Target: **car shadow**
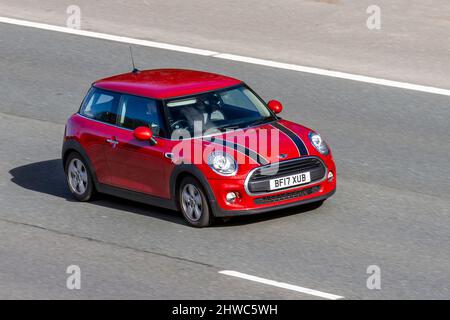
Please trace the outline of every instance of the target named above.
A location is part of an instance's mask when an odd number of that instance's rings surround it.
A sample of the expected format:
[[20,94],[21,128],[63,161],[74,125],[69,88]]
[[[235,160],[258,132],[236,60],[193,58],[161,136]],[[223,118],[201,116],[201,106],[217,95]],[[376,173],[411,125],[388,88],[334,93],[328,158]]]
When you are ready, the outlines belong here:
[[290,216],[304,213],[315,210],[322,206],[322,202],[316,202],[297,206],[285,209],[281,209],[259,214],[234,217],[230,218],[224,219],[225,220],[214,225],[214,226],[221,227],[231,227],[239,225],[251,224],[261,222],[272,220],[279,219]]
[[[67,186],[61,159],[53,159],[44,161],[32,163],[11,169],[9,172],[12,176],[11,181],[20,187],[37,192],[59,197],[71,202],[79,202],[74,199]],[[103,194],[98,194],[90,203],[94,205],[130,212],[136,214],[153,217],[171,222],[186,225],[185,221],[179,212],[174,211],[151,206],[144,204]]]
[[[9,171],[12,177],[11,181],[22,188],[63,198],[68,201],[73,202],[78,202],[72,196],[67,186],[61,159],[52,159],[33,163],[14,168]],[[91,204],[114,209],[121,210],[145,216],[153,217],[170,222],[187,225],[180,213],[175,211],[160,208],[112,196],[101,194],[94,199]],[[217,223],[212,227],[229,227],[238,225],[251,224],[276,219],[317,209],[322,204],[318,203],[313,203],[305,205],[251,216],[234,217],[224,222],[222,219],[217,219]]]
[[14,168],[9,171],[12,177],[11,181],[22,188],[63,198],[69,201],[75,201],[66,185],[65,180],[62,163],[63,162],[59,159],[37,162]]

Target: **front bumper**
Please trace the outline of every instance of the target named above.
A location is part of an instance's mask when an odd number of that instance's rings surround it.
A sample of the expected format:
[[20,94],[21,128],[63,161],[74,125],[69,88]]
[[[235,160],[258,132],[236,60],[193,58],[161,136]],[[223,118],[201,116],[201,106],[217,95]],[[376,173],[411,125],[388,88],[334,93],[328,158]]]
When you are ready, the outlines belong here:
[[[215,216],[220,217],[227,217],[256,214],[300,205],[324,200],[335,194],[336,184],[336,167],[331,155],[316,159],[320,160],[325,170],[320,172],[320,175],[315,174],[315,180],[309,184],[301,185],[277,191],[261,191],[252,193],[249,189],[249,178],[255,168],[247,174],[245,179],[231,179],[227,178],[217,179],[208,179],[208,183],[210,191],[211,206]],[[295,160],[284,161],[285,166],[276,169],[283,170],[282,175],[289,174],[285,168],[293,172],[291,165]],[[239,195],[236,201],[231,203],[226,200],[226,196],[229,192],[233,192]],[[267,180],[258,178],[257,181],[262,181],[267,189]],[[333,178],[329,180],[328,175],[329,171],[333,173]],[[306,162],[298,164],[301,166]],[[305,170],[304,167],[298,170]],[[311,171],[311,176],[313,176],[313,171]],[[314,157],[308,157],[309,160]],[[312,166],[311,170],[315,170]]]
[[241,210],[224,210],[217,205],[217,202],[214,201],[213,206],[215,206],[214,211],[214,215],[217,217],[227,217],[249,215],[258,214],[273,211],[284,209],[292,207],[306,204],[325,200],[330,197],[335,193],[336,189],[335,188],[330,192],[319,196],[315,196],[310,198],[298,200],[292,202],[281,204],[276,204],[272,206],[253,209]]
[[[214,199],[210,202],[215,216],[220,217],[226,217],[256,214],[295,206],[324,200],[335,194],[336,184],[336,175],[332,181],[325,180],[316,183],[283,190],[279,192],[257,195],[250,195],[246,192],[243,180],[210,180],[209,183],[214,194]],[[239,192],[240,198],[236,203],[230,204],[225,199],[227,192]]]

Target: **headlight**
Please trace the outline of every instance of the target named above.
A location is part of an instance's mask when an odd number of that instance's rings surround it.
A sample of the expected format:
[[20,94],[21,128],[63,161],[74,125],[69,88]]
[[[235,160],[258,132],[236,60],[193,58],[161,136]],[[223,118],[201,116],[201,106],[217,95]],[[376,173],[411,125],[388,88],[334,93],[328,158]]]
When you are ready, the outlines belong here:
[[323,155],[327,155],[329,153],[329,149],[326,143],[325,142],[318,133],[312,132],[309,133],[309,138],[311,142],[311,144],[315,147],[317,151]]
[[237,164],[233,157],[224,152],[216,151],[211,153],[208,157],[208,164],[212,169],[212,170],[221,175],[226,176],[231,176],[236,174],[237,170]]

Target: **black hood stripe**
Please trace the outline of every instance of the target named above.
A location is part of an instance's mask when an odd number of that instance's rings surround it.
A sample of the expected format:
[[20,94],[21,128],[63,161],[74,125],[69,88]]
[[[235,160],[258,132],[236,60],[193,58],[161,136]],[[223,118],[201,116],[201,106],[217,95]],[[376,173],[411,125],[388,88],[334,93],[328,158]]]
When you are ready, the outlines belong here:
[[285,126],[278,122],[275,122],[271,124],[271,125],[282,132],[292,140],[296,146],[299,154],[299,156],[304,156],[309,154],[307,149],[304,143],[300,137],[291,130]]
[[261,165],[266,165],[270,163],[267,159],[256,152],[246,147],[236,143],[237,142],[228,141],[214,137],[205,138],[205,141],[206,140],[216,144],[221,145],[221,146],[231,148],[243,154],[257,162],[257,163]]

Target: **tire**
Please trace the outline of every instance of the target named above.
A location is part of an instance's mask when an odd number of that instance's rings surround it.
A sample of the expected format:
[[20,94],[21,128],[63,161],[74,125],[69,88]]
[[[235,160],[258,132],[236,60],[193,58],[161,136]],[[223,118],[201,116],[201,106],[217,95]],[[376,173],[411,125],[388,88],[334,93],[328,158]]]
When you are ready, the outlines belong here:
[[69,189],[74,197],[78,200],[83,202],[91,200],[95,192],[92,176],[89,167],[84,159],[80,154],[76,152],[72,152],[68,157],[66,161],[65,166],[66,181],[68,185]]
[[209,205],[209,201],[201,184],[194,178],[189,176],[183,179],[179,186],[178,193],[178,201],[179,207],[185,219],[191,226],[200,228],[209,226],[213,224],[214,217],[213,216]]

